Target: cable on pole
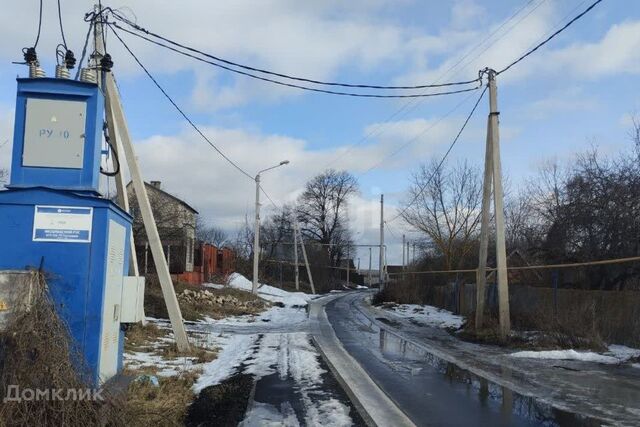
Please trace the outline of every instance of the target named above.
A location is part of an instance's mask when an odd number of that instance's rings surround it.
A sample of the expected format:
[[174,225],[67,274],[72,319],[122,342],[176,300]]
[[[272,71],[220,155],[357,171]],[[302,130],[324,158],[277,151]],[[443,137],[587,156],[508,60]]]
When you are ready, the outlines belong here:
[[508,70],[532,54],[547,43],[574,23],[580,19],[589,12],[596,6],[604,0],[596,0],[596,1],[589,6],[589,7],[569,21],[569,22],[559,29],[552,34],[540,43],[528,51],[517,59],[501,70],[496,72],[496,76]]
[[88,46],[92,31],[94,24],[93,20],[89,22],[89,27],[86,36],[80,59],[79,62],[77,71],[75,76],[75,80],[78,80],[81,72],[82,64],[83,63],[86,56]]
[[[260,76],[226,66],[203,58],[157,41],[138,33],[129,30],[116,23],[110,23],[108,26],[117,28],[132,35],[164,48],[194,59],[228,71],[266,82],[286,87],[319,93],[351,97],[374,98],[422,98],[456,94],[477,90],[480,85],[469,88],[455,90],[416,94],[388,95],[368,93],[364,94],[358,93],[329,90],[305,86],[293,83],[289,83]],[[480,83],[477,78],[470,83]]]
[[426,182],[409,203],[405,206],[403,210],[387,221],[387,222],[391,222],[402,216],[418,199],[424,192],[442,166],[463,132],[476,110],[488,87],[488,84],[481,93],[472,109],[454,139],[450,145],[434,171]]
[[350,88],[361,88],[391,90],[410,90],[465,85],[475,83],[477,79],[462,81],[431,84],[427,84],[403,86],[398,86],[363,84],[358,84],[338,82],[329,82],[313,79],[294,76],[288,74],[280,73],[235,62],[207,53],[203,51],[175,41],[146,29],[124,17],[116,11],[111,11],[115,18],[136,30],[166,42],[172,45],[182,48],[225,64],[250,71],[256,72],[295,81],[325,86],[343,87]]
[[200,129],[178,105],[153,76],[114,29],[109,24],[109,26],[118,40],[122,43],[125,48],[145,73],[173,106],[200,136],[230,164],[241,173],[253,181],[254,179],[252,176],[231,159],[208,138]]

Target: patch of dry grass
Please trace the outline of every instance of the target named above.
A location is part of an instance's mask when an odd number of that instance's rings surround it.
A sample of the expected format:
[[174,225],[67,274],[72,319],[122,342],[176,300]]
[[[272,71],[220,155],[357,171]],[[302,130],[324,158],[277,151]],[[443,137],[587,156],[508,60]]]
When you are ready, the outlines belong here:
[[158,339],[167,336],[169,332],[166,330],[159,328],[155,323],[148,322],[144,325],[140,322],[130,326],[126,331],[125,348],[126,351],[142,351],[149,350]]
[[[128,427],[153,427],[176,426],[184,425],[184,420],[189,406],[195,397],[191,388],[198,376],[197,372],[187,371],[178,376],[166,377],[158,377],[158,387],[149,381],[141,380],[134,380],[128,387],[124,412]],[[139,372],[127,372],[134,375]]]
[[192,344],[188,352],[179,352],[175,343],[172,343],[162,348],[162,357],[170,359],[175,359],[185,357],[189,357],[194,359],[194,363],[198,363],[198,364],[211,362],[217,358],[219,352],[197,346]]

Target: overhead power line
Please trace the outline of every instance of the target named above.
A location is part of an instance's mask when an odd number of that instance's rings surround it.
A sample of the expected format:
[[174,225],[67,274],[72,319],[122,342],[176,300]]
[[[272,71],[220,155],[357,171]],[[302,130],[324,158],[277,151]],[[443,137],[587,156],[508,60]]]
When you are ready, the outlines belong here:
[[[359,93],[338,91],[315,88],[293,83],[289,83],[261,76],[235,69],[181,50],[127,29],[116,23],[110,23],[109,25],[132,35],[169,50],[228,71],[266,82],[286,87],[294,88],[307,91],[341,96],[371,98],[419,98],[458,94],[475,90],[479,87],[476,86],[469,88],[448,91],[414,94],[390,95],[367,93]],[[480,79],[476,79],[469,82],[472,83],[478,83]]]
[[314,79],[299,77],[250,66],[228,60],[202,51],[175,41],[148,30],[129,20],[117,12],[112,11],[113,16],[117,19],[138,31],[152,36],[173,45],[204,56],[219,62],[236,67],[251,71],[291,80],[325,86],[333,86],[351,88],[361,88],[391,90],[411,90],[473,84],[477,79],[463,81],[442,83],[401,86],[375,85],[369,84],[359,84],[336,82],[327,82]]
[[496,72],[496,76],[508,70],[532,54],[547,43],[574,23],[580,19],[593,9],[593,8],[604,0],[597,0],[581,13],[576,16],[566,24],[558,30],[552,34],[543,41],[528,51],[517,59],[501,70]]
[[34,43],[33,47],[36,48],[38,44],[41,32],[42,21],[43,7],[43,0],[40,0],[39,5],[39,14],[38,27],[36,39]]
[[421,137],[439,125],[443,121],[461,107],[474,94],[470,94],[463,99],[445,114],[441,116],[429,126],[425,128],[417,134],[398,147],[390,153],[363,172],[359,175],[361,176],[365,175],[385,163],[385,161],[391,158],[410,145],[417,141]]
[[[478,43],[470,48],[452,65],[435,80],[438,82],[448,75],[473,53],[482,46],[488,43],[482,51],[466,62],[462,69],[464,69],[474,60],[504,37],[520,23],[535,11],[535,10],[547,0],[541,0],[538,4],[533,7],[521,18],[513,25],[491,42],[492,37],[513,20],[537,0],[528,0],[505,20],[495,29]],[[403,117],[416,109],[424,100],[420,99],[412,99],[403,104],[401,107],[376,126],[376,129],[370,131],[355,143],[349,145],[346,151],[330,161],[330,162],[322,168],[325,169],[337,161],[344,158],[349,153],[357,146],[374,137],[380,136],[388,128],[384,126],[389,123],[397,116]],[[381,162],[378,162],[362,174],[365,174],[381,164]],[[422,135],[428,131],[434,126],[429,126],[422,131]],[[456,108],[463,104],[467,98],[465,98]],[[402,122],[395,122],[396,126]],[[449,111],[448,115],[454,111]],[[395,155],[394,152],[391,156]]]
[[61,8],[61,4],[60,0],[57,0],[58,15],[59,21],[59,25],[62,39],[65,50],[67,47],[67,45],[64,32],[62,17]]
[[484,90],[481,93],[472,109],[454,139],[431,175],[409,203],[404,208],[404,209],[386,222],[391,222],[402,216],[417,200],[424,192],[442,166],[444,162],[455,145],[458,141],[461,135],[477,108],[486,91],[488,86],[485,86]]
[[209,139],[189,117],[176,103],[142,63],[120,36],[112,27],[111,29],[114,34],[137,63],[154,84],[187,122],[193,127],[200,136],[230,164],[241,173],[253,181],[254,179],[252,176],[231,159]]

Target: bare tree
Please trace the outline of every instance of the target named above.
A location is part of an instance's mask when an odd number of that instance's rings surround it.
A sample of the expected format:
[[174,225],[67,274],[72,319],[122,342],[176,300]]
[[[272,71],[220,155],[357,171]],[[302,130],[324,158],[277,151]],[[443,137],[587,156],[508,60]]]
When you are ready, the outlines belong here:
[[212,225],[208,225],[201,216],[196,217],[196,230],[195,232],[197,240],[213,245],[219,248],[224,246],[230,244],[228,235],[225,230],[219,227]]
[[261,238],[261,246],[265,252],[265,257],[273,259],[273,258],[281,260],[286,259],[290,260],[292,257],[288,256],[292,253],[293,246],[289,245],[294,239],[293,235],[292,212],[292,206],[284,205],[283,207],[269,216],[261,227],[260,240]]
[[322,244],[329,245],[329,256],[331,265],[336,266],[340,264],[340,259],[345,252],[346,246],[352,243],[348,225],[347,208],[349,198],[359,191],[357,181],[354,176],[347,172],[329,169],[308,181],[305,190],[298,200],[297,216],[301,226],[301,231],[307,238]]
[[629,132],[629,135],[634,145],[635,152],[638,159],[640,159],[640,113],[635,112],[630,115],[631,117],[631,128]]
[[413,182],[409,188],[408,200],[416,202],[407,202],[402,217],[411,227],[424,234],[428,244],[437,254],[442,256],[444,269],[450,269],[460,266],[466,256],[475,245],[480,217],[482,189],[480,175],[477,169],[464,162],[450,168],[444,166],[438,169],[438,164],[434,161],[420,167],[413,177]]

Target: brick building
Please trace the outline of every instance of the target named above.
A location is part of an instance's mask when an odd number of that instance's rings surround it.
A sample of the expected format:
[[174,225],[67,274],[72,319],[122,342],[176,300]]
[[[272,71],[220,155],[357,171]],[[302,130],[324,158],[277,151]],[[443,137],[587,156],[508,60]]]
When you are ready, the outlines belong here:
[[[197,241],[195,236],[197,212],[194,208],[184,201],[162,189],[160,181],[153,181],[145,184],[165,255],[173,280],[197,284],[209,281],[216,275],[227,275],[235,270],[235,256],[232,250],[228,248],[217,248],[212,245]],[[128,183],[127,190],[132,214],[134,218],[133,231],[139,268],[142,274],[151,274],[155,272],[153,260],[132,184]]]

